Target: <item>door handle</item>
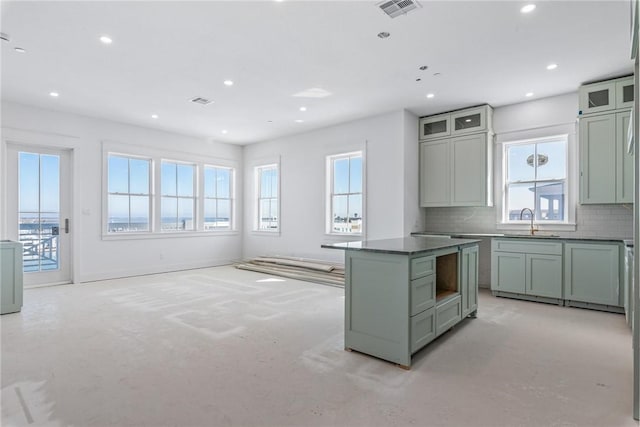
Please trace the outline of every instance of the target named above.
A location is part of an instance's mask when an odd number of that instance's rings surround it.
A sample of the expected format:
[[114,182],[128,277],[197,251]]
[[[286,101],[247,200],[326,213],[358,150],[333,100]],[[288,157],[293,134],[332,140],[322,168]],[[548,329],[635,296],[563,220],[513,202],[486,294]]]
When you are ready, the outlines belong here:
[[64,224],[65,224],[64,230],[65,228],[65,233],[68,234],[69,232],[69,218],[65,218]]

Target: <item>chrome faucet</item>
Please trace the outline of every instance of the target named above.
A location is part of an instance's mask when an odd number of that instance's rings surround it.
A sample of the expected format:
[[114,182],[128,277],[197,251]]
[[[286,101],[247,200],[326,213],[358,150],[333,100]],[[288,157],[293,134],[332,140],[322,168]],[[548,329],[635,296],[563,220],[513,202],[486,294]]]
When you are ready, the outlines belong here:
[[532,235],[532,237],[537,230],[538,232],[538,228],[534,228],[534,212],[529,208],[523,208],[520,213],[520,220],[524,219],[523,218],[523,213],[528,210],[530,213],[530,217],[531,221],[530,226],[530,235]]

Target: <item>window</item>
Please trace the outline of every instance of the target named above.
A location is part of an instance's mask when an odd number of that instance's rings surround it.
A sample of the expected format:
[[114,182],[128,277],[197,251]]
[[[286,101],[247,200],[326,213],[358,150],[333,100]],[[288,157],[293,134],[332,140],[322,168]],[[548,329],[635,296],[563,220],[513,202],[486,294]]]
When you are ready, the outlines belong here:
[[232,228],[231,220],[232,198],[231,200],[232,188],[232,169],[228,168],[205,166],[204,169],[204,230],[228,230]]
[[257,231],[279,231],[278,180],[278,168],[277,164],[270,165],[260,166],[256,168],[257,189],[257,208],[258,214]]
[[362,234],[363,226],[363,173],[362,152],[354,152],[328,157],[328,186],[329,210],[328,227],[329,233],[348,234]]
[[527,210],[521,214],[523,209],[528,208],[533,211],[535,221],[542,223],[568,223],[567,170],[567,159],[568,139],[567,135],[504,143],[504,192],[503,219],[504,223],[523,221],[530,221],[531,215]]
[[196,201],[194,180],[196,169],[195,165],[164,161],[161,164],[161,231],[195,230],[194,219],[195,203]]
[[108,173],[107,232],[143,232],[150,231],[150,178],[151,160],[139,158],[108,154]]

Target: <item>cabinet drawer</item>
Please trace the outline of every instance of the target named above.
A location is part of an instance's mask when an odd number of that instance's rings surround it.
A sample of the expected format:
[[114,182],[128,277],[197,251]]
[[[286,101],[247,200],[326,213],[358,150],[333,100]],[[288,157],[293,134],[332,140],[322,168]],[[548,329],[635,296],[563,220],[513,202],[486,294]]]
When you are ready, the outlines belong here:
[[446,331],[460,321],[462,317],[461,312],[461,297],[459,295],[436,307],[436,335],[439,335]]
[[427,344],[434,339],[436,335],[435,314],[435,307],[430,308],[415,316],[411,317],[411,353],[415,352]]
[[492,250],[494,251],[541,254],[556,255],[562,255],[562,243],[549,241],[535,241],[519,239],[502,240],[496,239],[492,239]]
[[435,298],[436,288],[435,273],[427,276],[411,281],[411,316],[415,315],[435,305]]
[[435,257],[431,256],[422,257],[416,258],[411,259],[411,274],[410,278],[412,280],[428,275],[435,273]]

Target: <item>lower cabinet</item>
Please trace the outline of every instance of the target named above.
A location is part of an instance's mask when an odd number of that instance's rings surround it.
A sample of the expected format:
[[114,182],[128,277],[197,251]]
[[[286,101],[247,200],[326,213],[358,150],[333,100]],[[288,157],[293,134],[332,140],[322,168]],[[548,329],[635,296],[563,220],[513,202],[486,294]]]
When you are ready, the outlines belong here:
[[492,291],[511,293],[528,296],[558,299],[562,299],[562,243],[542,242],[529,242],[522,239],[517,241],[499,240],[492,241]]
[[611,244],[583,243],[565,243],[565,283],[564,288],[565,294],[564,298],[569,301],[581,302],[617,306],[621,306],[620,295],[620,259],[621,245]]
[[594,308],[621,312],[624,301],[621,292],[623,285],[622,244],[616,243],[561,241],[544,241],[544,239],[506,238],[492,240],[491,288],[494,295],[557,303],[587,308]]

